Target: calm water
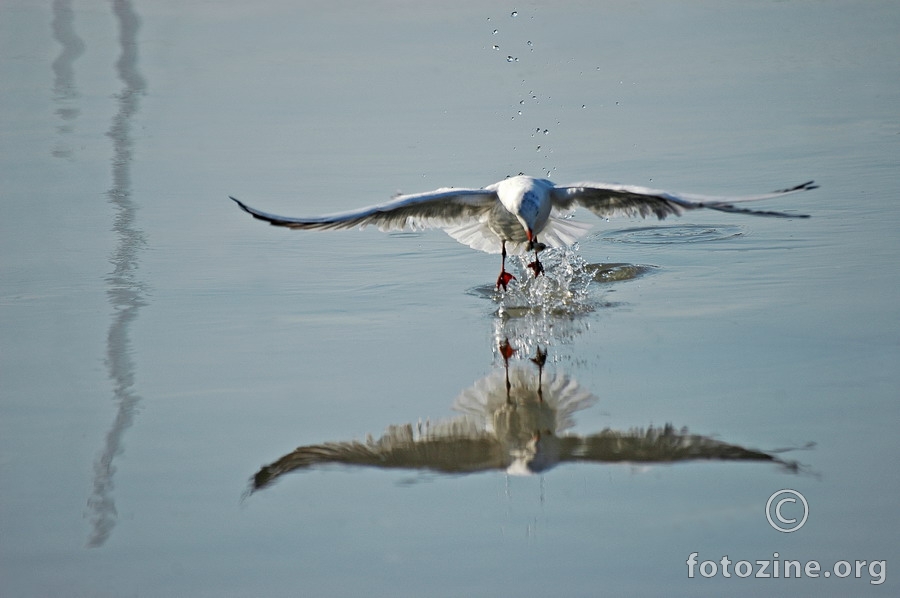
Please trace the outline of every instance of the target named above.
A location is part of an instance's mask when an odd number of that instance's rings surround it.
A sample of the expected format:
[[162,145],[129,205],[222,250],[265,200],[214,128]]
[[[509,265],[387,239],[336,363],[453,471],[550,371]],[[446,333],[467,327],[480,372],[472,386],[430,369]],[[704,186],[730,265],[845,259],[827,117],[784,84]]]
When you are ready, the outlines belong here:
[[[330,3],[33,2],[11,0],[0,10],[0,596],[407,596],[897,594],[900,310],[900,202],[900,8],[893,2],[586,3],[563,6],[457,3],[426,9],[398,1],[358,9]],[[764,206],[813,215],[804,221],[699,213],[661,223],[622,219],[598,224],[576,251],[548,257],[548,277],[501,298],[490,290],[500,258],[468,250],[439,231],[386,235],[376,231],[306,234],[275,229],[250,219],[226,199],[230,193],[269,211],[300,215],[347,209],[441,186],[481,186],[522,171],[564,182],[603,179],[711,194],[763,192],[815,178],[822,188]],[[800,491],[809,504],[808,521],[795,533],[778,533],[766,520],[766,501],[780,488]],[[741,579],[737,561],[819,561],[818,578]],[[799,503],[784,503],[785,519],[800,518]],[[509,395],[501,343],[518,350],[508,355]]]

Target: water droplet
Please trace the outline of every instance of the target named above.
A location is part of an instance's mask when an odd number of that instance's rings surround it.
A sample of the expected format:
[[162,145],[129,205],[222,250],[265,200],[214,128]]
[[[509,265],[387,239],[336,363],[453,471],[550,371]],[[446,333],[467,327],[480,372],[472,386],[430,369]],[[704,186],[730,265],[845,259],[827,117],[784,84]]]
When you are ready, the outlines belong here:
[[527,44],[530,48],[531,47],[533,46],[533,42],[529,40],[528,39]]
[[498,51],[500,48],[500,46],[496,44],[495,43],[492,47],[493,50]]
[[493,29],[492,33],[493,35],[497,35],[498,33],[498,29]]
[[520,110],[516,112],[518,113],[517,114],[521,116],[522,115],[522,111]]
[[519,104],[522,105],[526,104],[525,103],[525,100],[520,100]]
[[516,17],[518,16],[518,11],[515,10],[511,12],[511,17],[515,18]]
[[518,62],[519,59],[510,55],[508,55],[507,58],[507,62]]
[[536,151],[540,151],[541,147],[542,146],[538,145],[537,144]]
[[583,109],[587,106],[585,104],[582,104],[581,108]]
[[544,135],[548,135],[549,134],[549,130],[548,129],[544,129],[543,132]]

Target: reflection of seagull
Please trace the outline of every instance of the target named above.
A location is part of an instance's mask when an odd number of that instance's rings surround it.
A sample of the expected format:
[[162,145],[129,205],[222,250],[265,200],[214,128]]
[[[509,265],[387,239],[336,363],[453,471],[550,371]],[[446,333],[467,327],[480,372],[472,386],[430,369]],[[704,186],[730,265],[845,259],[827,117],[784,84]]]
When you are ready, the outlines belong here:
[[[390,426],[382,438],[345,442],[332,442],[301,447],[259,470],[253,478],[251,491],[262,489],[287,472],[332,464],[366,466],[390,469],[425,470],[451,474],[460,474],[503,469],[512,474],[526,474],[546,471],[561,462],[669,462],[703,459],[769,461],[791,468],[797,467],[766,453],[747,449],[671,427],[638,429],[622,432],[606,429],[590,436],[579,436],[566,433],[574,424],[574,413],[595,403],[597,398],[564,374],[541,376],[546,353],[539,350],[533,362],[537,365],[538,373],[524,367],[508,366],[481,379],[458,396],[453,407],[464,415],[436,424]],[[501,348],[505,363],[514,350]]]
[[537,253],[544,248],[570,245],[588,230],[591,226],[566,219],[568,210],[581,206],[604,218],[619,214],[644,217],[654,215],[661,219],[669,215],[679,215],[688,210],[707,208],[720,211],[779,217],[805,217],[778,212],[748,210],[734,205],[740,202],[768,199],[794,192],[817,188],[812,181],[768,194],[742,197],[718,197],[673,193],[636,186],[587,183],[558,186],[548,180],[519,175],[479,189],[444,188],[424,193],[397,196],[390,202],[358,210],[311,218],[282,217],[257,210],[232,197],[243,210],[274,225],[297,229],[316,230],[340,229],[373,224],[385,231],[439,227],[462,243],[483,251],[502,254],[503,260],[496,286],[505,288],[513,276],[504,270],[507,250],[514,253],[535,252],[535,260],[528,265],[537,276],[543,270]]

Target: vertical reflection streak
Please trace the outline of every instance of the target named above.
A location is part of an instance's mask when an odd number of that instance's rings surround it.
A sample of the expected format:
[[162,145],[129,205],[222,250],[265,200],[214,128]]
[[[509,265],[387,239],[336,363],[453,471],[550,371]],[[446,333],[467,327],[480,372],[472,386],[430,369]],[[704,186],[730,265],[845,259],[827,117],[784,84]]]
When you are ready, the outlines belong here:
[[116,416],[106,436],[104,449],[94,464],[93,492],[88,501],[92,531],[87,543],[89,547],[100,547],[108,538],[116,523],[117,513],[113,494],[115,466],[115,457],[122,452],[122,442],[125,430],[131,426],[140,397],[135,390],[135,364],[132,356],[130,328],[144,302],[145,287],[137,275],[139,251],[145,244],[144,233],[134,224],[137,208],[132,199],[130,167],[132,159],[131,119],[139,111],[139,100],[146,88],[146,83],[138,68],[137,35],[141,22],[129,0],[112,0],[112,9],[118,25],[120,54],[115,66],[117,76],[124,86],[116,97],[118,109],[106,134],[112,141],[112,186],[106,194],[115,211],[113,226],[118,242],[110,258],[113,268],[107,279],[107,297],[112,309],[112,319],[107,336],[106,365],[113,388],[113,396],[117,407]]
[[[85,52],[85,42],[76,34],[74,26],[74,13],[71,0],[54,0],[52,4],[52,18],[51,25],[53,37],[61,46],[60,53],[51,65],[54,76],[53,98],[58,107],[55,112],[63,122],[56,129],[61,134],[67,134],[72,132],[70,121],[74,121],[80,113],[80,108],[71,104],[79,95],[75,81],[74,62]],[[60,141],[50,152],[54,157],[63,158],[71,157],[72,149]]]

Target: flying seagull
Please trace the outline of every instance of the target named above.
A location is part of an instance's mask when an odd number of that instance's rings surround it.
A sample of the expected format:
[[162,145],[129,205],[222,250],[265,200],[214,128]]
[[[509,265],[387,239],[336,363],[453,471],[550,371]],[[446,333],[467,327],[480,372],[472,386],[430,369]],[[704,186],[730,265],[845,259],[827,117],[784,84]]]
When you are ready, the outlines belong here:
[[503,255],[496,288],[505,288],[515,277],[504,269],[507,253],[524,253],[534,250],[535,260],[527,265],[537,276],[544,271],[537,254],[547,247],[569,246],[590,229],[591,225],[570,219],[572,209],[581,206],[604,219],[616,215],[664,218],[691,210],[705,208],[725,212],[788,218],[804,218],[809,216],[781,212],[750,210],[734,204],[775,198],[791,193],[818,188],[812,181],[766,194],[735,197],[674,193],[640,186],[587,182],[556,186],[551,180],[518,175],[481,188],[443,188],[428,192],[396,196],[389,202],[357,210],[310,218],[285,217],[257,210],[231,197],[244,211],[273,225],[306,230],[330,230],[377,225],[382,232],[409,229],[442,228],[453,238],[475,249]]

